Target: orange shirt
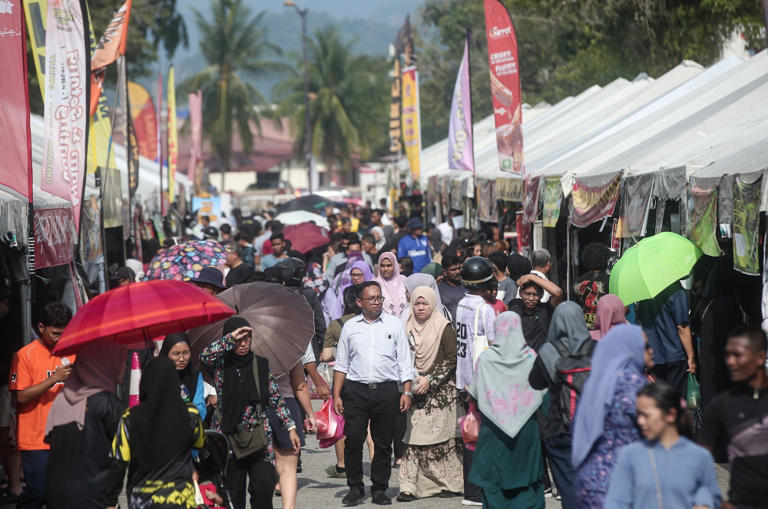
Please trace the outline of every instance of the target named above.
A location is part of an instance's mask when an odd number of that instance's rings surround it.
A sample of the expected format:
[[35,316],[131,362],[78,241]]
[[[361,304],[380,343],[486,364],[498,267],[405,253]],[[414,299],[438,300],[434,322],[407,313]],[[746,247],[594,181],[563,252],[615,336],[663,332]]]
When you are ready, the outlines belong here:
[[[14,357],[11,369],[9,390],[14,391],[19,391],[38,384],[50,377],[56,368],[62,365],[62,358],[55,354],[38,340],[36,340],[20,349]],[[62,381],[53,386],[37,400],[23,405],[17,403],[16,412],[16,425],[17,449],[22,450],[47,450],[51,447],[44,442],[44,434],[48,413],[57,394],[64,385]],[[71,364],[75,362],[75,356],[67,356]]]

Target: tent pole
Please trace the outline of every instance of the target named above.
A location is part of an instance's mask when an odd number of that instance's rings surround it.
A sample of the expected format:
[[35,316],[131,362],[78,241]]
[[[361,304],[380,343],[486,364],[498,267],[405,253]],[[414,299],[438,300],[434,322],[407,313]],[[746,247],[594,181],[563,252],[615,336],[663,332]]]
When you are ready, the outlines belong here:
[[570,218],[568,218],[566,223],[567,227],[567,245],[566,254],[567,258],[566,271],[566,299],[570,301],[571,295],[570,296],[571,282],[571,227]]

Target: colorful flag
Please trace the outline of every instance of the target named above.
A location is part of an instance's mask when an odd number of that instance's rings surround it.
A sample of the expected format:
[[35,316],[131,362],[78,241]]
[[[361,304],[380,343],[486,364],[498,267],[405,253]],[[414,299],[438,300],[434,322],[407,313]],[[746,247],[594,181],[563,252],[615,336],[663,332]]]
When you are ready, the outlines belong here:
[[416,61],[414,54],[414,48],[410,22],[409,15],[408,13],[404,23],[398,32],[394,44],[396,53],[396,57],[398,60],[400,54],[404,55],[405,67],[415,65]]
[[202,162],[202,91],[199,90],[195,93],[189,93],[188,95],[190,116],[191,136],[192,143],[190,149],[190,157],[187,175],[190,181],[195,181],[195,171],[198,163]]
[[416,67],[409,67],[402,70],[402,126],[403,140],[412,175],[415,181],[419,179],[420,171],[420,154],[421,150],[419,104],[418,73]]
[[171,66],[169,72],[167,86],[168,116],[167,124],[168,136],[168,197],[169,203],[173,203],[175,198],[175,174],[177,166],[178,144],[175,92],[175,78],[174,67]]
[[144,157],[153,161],[157,159],[157,122],[155,106],[148,90],[137,83],[129,81],[127,86],[131,117],[134,124],[139,153]]
[[112,20],[102,35],[96,49],[91,61],[91,66],[93,71],[98,70],[116,61],[118,57],[125,55],[128,29],[132,0],[126,0],[122,7],[116,12]]
[[80,212],[86,167],[86,144],[88,137],[88,111],[90,59],[85,12],[82,0],[60,0],[48,10],[46,28],[46,68],[56,79],[45,80],[45,105],[44,114],[45,128],[41,185],[43,190],[72,202],[75,231],[79,232]]
[[464,52],[456,80],[450,114],[448,148],[448,168],[475,172],[473,141],[469,57],[468,36],[465,40]]
[[400,153],[402,149],[401,137],[402,133],[401,128],[401,77],[399,57],[396,57],[394,62],[392,87],[391,94],[391,101],[389,117],[389,127],[390,149],[390,153]]
[[27,72],[24,27],[21,0],[0,0],[0,60],[3,64],[3,70],[0,74],[0,146],[0,157],[4,163],[0,166],[0,186],[14,191],[24,197],[28,201],[32,201],[32,180],[31,139],[29,121],[30,114],[27,84]]
[[500,169],[520,174],[524,173],[523,156],[522,108],[518,53],[518,47],[513,23],[505,6],[498,0],[484,0],[484,5],[492,97]]

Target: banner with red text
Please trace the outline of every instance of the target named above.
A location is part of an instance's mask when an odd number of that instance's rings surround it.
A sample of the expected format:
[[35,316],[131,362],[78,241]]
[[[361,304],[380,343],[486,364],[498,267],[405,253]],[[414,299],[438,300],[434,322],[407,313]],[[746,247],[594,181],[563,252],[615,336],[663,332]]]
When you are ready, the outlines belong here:
[[420,173],[420,157],[421,149],[420,126],[418,72],[415,67],[409,67],[402,70],[402,132],[405,151],[411,171],[414,180],[418,180]]
[[29,120],[30,113],[27,89],[27,73],[23,13],[21,0],[0,0],[0,61],[3,67],[0,77],[0,157],[2,161],[0,168],[0,187],[4,187],[16,192],[28,201],[32,201],[32,177],[31,146]]
[[45,128],[41,185],[42,189],[71,203],[75,230],[79,232],[79,219],[86,168],[86,149],[88,134],[90,56],[87,24],[83,14],[85,10],[81,0],[61,0],[51,4],[47,14],[46,33],[46,68],[44,121]]
[[450,114],[449,125],[448,150],[448,165],[450,169],[455,169],[475,172],[473,145],[473,129],[472,120],[468,37],[465,41],[464,51],[455,85]]
[[520,174],[524,172],[523,155],[522,108],[518,53],[518,46],[513,23],[505,6],[498,0],[484,0],[486,29],[492,98],[500,169]]

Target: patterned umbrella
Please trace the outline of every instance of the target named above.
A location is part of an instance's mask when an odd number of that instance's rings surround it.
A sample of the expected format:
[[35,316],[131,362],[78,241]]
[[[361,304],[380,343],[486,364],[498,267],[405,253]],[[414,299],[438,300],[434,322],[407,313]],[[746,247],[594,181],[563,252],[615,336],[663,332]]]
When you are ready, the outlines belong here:
[[151,261],[144,280],[166,279],[187,280],[197,277],[202,269],[207,266],[218,267],[226,262],[226,251],[218,242],[207,240],[205,241],[191,241],[173,246],[157,254]]

